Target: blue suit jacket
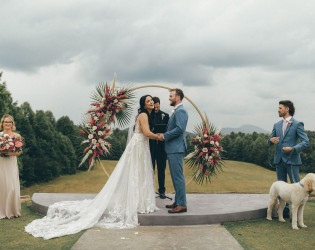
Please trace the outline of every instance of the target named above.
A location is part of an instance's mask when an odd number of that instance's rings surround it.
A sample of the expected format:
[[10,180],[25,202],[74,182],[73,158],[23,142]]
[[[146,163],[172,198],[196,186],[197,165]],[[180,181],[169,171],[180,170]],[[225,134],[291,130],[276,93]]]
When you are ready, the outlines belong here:
[[184,109],[183,105],[181,105],[176,108],[176,110],[170,118],[168,124],[166,133],[164,133],[165,147],[165,151],[167,154],[172,153],[185,153],[187,150],[185,134],[188,118],[188,114],[186,110]]
[[[290,121],[293,124],[287,124],[287,126],[284,135],[282,135],[282,128],[283,120],[276,123],[274,125],[270,138],[275,137],[280,137],[279,142],[276,146],[276,149],[274,159],[274,164],[279,164],[282,158],[282,162],[286,162],[289,157],[291,152],[287,153],[281,148],[286,147],[292,147],[296,150],[292,153],[291,159],[286,163],[296,165],[300,165],[302,164],[300,156],[300,152],[309,145],[309,140],[304,130],[304,126],[303,122],[297,121],[292,117]],[[269,139],[268,141],[269,145],[273,144]],[[300,139],[300,143],[298,143],[298,139]]]

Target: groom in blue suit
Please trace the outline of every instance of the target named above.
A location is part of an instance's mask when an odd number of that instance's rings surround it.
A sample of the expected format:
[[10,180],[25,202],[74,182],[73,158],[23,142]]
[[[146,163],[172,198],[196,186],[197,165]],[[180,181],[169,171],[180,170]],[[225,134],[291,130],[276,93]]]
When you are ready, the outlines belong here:
[[[279,101],[279,106],[278,111],[279,117],[282,117],[283,119],[276,123],[274,125],[268,144],[271,145],[276,144],[276,149],[274,157],[274,164],[276,165],[277,179],[283,181],[287,182],[287,175],[289,175],[290,181],[292,183],[300,181],[299,172],[299,165],[303,164],[301,163],[300,152],[309,145],[309,140],[304,130],[304,126],[303,122],[298,121],[293,118],[295,111],[294,105],[291,101],[287,100]],[[284,218],[290,218],[290,213],[289,206],[287,203],[283,213]],[[298,144],[298,138],[301,141]]]
[[165,140],[165,151],[167,154],[171,176],[174,188],[176,193],[175,196],[175,202],[171,205],[166,205],[166,208],[170,208],[169,213],[176,213],[187,212],[186,198],[185,183],[185,178],[183,172],[183,162],[187,149],[185,134],[188,118],[188,113],[184,108],[182,102],[184,95],[182,89],[172,89],[169,96],[170,104],[174,109],[168,123],[166,133],[162,134],[159,134],[159,140]]

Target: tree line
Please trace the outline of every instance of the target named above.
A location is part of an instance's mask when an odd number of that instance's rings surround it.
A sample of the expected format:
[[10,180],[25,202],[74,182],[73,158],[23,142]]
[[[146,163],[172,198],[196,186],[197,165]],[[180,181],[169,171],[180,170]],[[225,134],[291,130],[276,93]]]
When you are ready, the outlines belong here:
[[[233,132],[228,135],[225,135],[221,143],[224,149],[223,155],[225,159],[247,162],[257,164],[263,167],[270,169],[275,170],[275,167],[273,163],[273,158],[275,150],[275,145],[271,146],[267,145],[267,141],[270,136],[269,134],[259,133],[246,134],[241,132],[235,133]],[[306,131],[311,145],[301,152],[301,157],[303,165],[300,167],[300,171],[305,172],[311,172],[315,173],[315,131]]]

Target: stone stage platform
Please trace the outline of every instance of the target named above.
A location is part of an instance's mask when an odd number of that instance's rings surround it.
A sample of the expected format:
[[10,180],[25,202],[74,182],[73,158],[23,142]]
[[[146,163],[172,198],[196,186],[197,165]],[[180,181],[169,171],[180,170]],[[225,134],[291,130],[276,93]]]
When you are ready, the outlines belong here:
[[[195,225],[216,224],[229,221],[236,221],[262,218],[266,217],[266,212],[268,204],[268,194],[187,194],[188,213],[173,214],[169,214],[167,208],[166,210],[165,205],[173,203],[172,200],[156,198],[157,205],[160,209],[154,213],[146,214],[139,214],[138,217],[140,225],[145,226],[160,226]],[[46,215],[49,205],[59,201],[93,199],[97,194],[81,194],[59,193],[34,193],[32,200],[32,207],[34,211],[44,215]],[[174,194],[168,194],[169,197],[174,198]]]

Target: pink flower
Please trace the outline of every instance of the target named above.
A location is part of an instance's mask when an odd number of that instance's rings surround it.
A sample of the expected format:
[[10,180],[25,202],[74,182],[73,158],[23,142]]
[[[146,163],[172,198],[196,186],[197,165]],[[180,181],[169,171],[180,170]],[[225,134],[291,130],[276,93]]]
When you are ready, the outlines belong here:
[[213,136],[215,142],[216,141],[220,141],[221,139],[222,138],[218,135],[216,134]]
[[204,166],[202,164],[200,167],[201,172],[203,170]]
[[23,143],[20,141],[16,141],[15,143],[15,147],[19,147],[18,148],[23,146]]
[[208,175],[209,173],[209,171],[207,169],[205,172],[205,175]]

